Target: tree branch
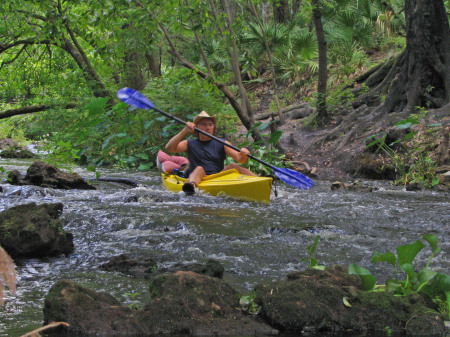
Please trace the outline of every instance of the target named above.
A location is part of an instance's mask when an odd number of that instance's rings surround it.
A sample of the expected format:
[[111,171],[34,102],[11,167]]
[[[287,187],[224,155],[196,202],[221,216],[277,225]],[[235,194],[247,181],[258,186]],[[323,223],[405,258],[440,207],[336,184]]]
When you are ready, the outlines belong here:
[[15,41],[8,44],[1,44],[0,42],[0,54],[7,50],[17,46],[24,45],[43,44],[48,44],[52,43],[48,40],[40,40],[36,38],[27,38],[29,39],[24,39]]
[[[27,114],[37,112],[48,110],[52,108],[59,107],[61,107],[59,105],[39,104],[41,105],[36,105],[7,110],[3,112],[0,113],[0,119],[3,119],[11,117],[17,115]],[[69,103],[62,107],[68,109],[70,109],[75,107],[78,105],[75,103]]]

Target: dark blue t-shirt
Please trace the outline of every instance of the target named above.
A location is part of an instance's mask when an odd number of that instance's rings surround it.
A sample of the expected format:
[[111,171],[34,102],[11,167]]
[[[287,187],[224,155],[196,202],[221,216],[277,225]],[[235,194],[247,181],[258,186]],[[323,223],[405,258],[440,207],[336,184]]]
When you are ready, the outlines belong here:
[[198,166],[202,166],[206,174],[208,175],[217,173],[223,170],[224,166],[224,162],[226,158],[225,148],[223,144],[217,141],[213,140],[205,141],[201,141],[198,139],[188,139],[188,149],[187,153],[189,162],[189,174]]

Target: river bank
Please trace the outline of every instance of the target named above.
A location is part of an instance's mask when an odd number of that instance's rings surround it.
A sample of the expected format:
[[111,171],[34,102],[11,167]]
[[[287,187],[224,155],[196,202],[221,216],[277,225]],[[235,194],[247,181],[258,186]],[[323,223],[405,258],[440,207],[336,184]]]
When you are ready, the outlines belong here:
[[[392,276],[393,270],[388,264],[370,264],[370,256],[375,251],[394,251],[398,245],[412,243],[426,233],[435,233],[443,250],[430,264],[431,269],[446,273],[450,270],[448,220],[448,194],[430,191],[409,192],[382,181],[363,181],[373,187],[372,192],[362,191],[331,190],[331,181],[315,180],[316,186],[311,190],[303,192],[278,183],[278,197],[272,196],[269,206],[223,198],[212,198],[206,195],[197,195],[191,198],[167,192],[161,186],[159,174],[148,172],[101,170],[102,177],[132,178],[140,183],[140,187],[130,188],[116,183],[101,183],[99,190],[85,191],[68,191],[27,186],[14,186],[4,183],[0,201],[2,210],[15,205],[30,202],[63,202],[64,211],[61,217],[65,224],[64,229],[74,234],[75,253],[68,257],[22,260],[16,261],[18,276],[18,296],[8,298],[0,320],[2,336],[18,336],[41,325],[43,320],[43,299],[52,285],[60,279],[67,279],[97,291],[105,291],[126,305],[141,305],[148,300],[148,281],[130,278],[120,274],[101,271],[98,267],[112,257],[123,253],[152,258],[160,268],[168,268],[178,263],[197,263],[211,258],[221,262],[225,269],[224,280],[243,294],[249,294],[255,285],[263,280],[284,279],[289,272],[307,269],[307,248],[318,234],[321,238],[315,256],[319,263],[328,266],[335,264],[346,266],[354,262],[370,270],[381,283]],[[2,160],[1,165],[7,170],[26,171],[32,160]],[[421,268],[428,262],[429,252],[424,250],[414,262]],[[86,178],[93,178],[94,174],[76,166],[73,170]]]

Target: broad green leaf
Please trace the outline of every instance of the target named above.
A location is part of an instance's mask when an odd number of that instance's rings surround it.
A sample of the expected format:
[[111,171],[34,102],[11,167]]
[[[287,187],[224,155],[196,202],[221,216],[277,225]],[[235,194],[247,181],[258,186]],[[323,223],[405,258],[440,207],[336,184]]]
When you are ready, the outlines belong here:
[[139,158],[144,160],[148,160],[149,158],[147,154],[139,153],[140,154],[135,154],[135,156]]
[[438,178],[433,178],[431,184],[431,186],[433,186],[437,185],[440,181],[440,179]]
[[428,282],[434,278],[437,274],[437,272],[430,270],[426,269],[422,269],[424,270],[419,271],[418,276],[418,280],[419,284],[424,284],[422,283]]
[[406,129],[410,127],[411,125],[412,127],[412,123],[406,120],[399,122],[395,124],[396,127],[400,129]]
[[146,171],[151,169],[153,166],[153,164],[151,163],[143,164],[141,163],[138,168],[138,170],[142,171]]
[[310,257],[310,262],[309,267],[312,268],[317,266],[318,265],[318,261],[313,257]]
[[398,264],[401,266],[407,264],[412,264],[413,261],[417,255],[425,246],[420,240],[418,240],[412,244],[399,246],[396,250],[397,252],[398,260]]
[[400,265],[401,269],[407,274],[409,278],[411,283],[415,283],[417,279],[417,277],[414,269],[411,263],[405,263]]
[[397,261],[395,254],[391,252],[387,252],[383,254],[382,254],[378,252],[374,252],[372,255],[371,259],[371,263],[382,262],[387,262],[391,264],[395,269],[396,265],[396,259]]
[[276,131],[272,133],[269,140],[270,144],[274,145],[275,146],[277,144],[281,137],[283,133],[284,132],[280,130],[276,130]]
[[439,253],[441,249],[438,245],[438,238],[433,234],[426,234],[422,236],[423,239],[429,243],[432,249],[434,255],[438,254]]
[[249,306],[252,302],[252,298],[251,300],[250,296],[242,296],[239,301],[239,303],[240,305],[245,307]]
[[262,124],[258,126],[258,129],[262,131],[263,130],[267,128],[270,124],[271,123],[262,123]]
[[369,270],[366,269],[355,264],[350,264],[348,270],[349,274],[354,274],[359,276],[361,280],[366,291],[369,291],[373,289],[376,283],[376,281],[375,277],[371,274]]
[[392,279],[388,279],[385,283],[386,287],[386,291],[388,291],[397,294],[401,293],[401,284],[397,281]]
[[435,276],[432,280],[431,286],[432,288],[433,293],[442,297],[443,298],[445,298],[447,294],[450,294],[450,274],[439,273],[435,275]]

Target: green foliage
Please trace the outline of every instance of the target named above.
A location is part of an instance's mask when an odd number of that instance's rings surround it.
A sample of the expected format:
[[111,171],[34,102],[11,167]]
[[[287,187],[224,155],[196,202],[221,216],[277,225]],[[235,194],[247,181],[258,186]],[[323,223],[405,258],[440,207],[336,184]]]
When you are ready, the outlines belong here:
[[[229,132],[235,139],[239,139],[244,135],[246,140],[243,142],[239,143],[239,147],[246,147],[251,145],[252,151],[252,155],[264,161],[273,166],[282,167],[290,164],[286,162],[284,154],[279,154],[279,150],[275,147],[282,135],[282,130],[277,130],[267,135],[263,135],[263,144],[252,143],[250,139],[252,131],[257,128],[262,132],[271,126],[272,122],[267,123],[257,122],[243,135],[241,134],[237,134],[235,130]],[[254,172],[260,175],[271,175],[272,171],[270,168],[256,161],[250,160],[244,165]],[[227,158],[227,163],[231,162],[231,158]]]
[[[399,174],[400,178],[395,182],[398,184],[404,184],[418,182],[422,183],[425,187],[430,188],[439,183],[439,179],[435,176],[435,169],[436,165],[431,157],[427,144],[432,137],[435,127],[441,125],[428,125],[424,122],[426,118],[427,112],[425,109],[419,109],[418,113],[412,114],[407,118],[395,124],[396,128],[408,130],[416,125],[415,131],[411,131],[406,134],[403,139],[400,139],[390,144],[386,144],[386,135],[375,135],[368,137],[366,141],[370,142],[365,148],[369,148],[373,146],[378,146],[377,151],[381,149],[391,160]],[[404,152],[397,151],[392,148],[397,143],[403,144]]]
[[[112,166],[142,170],[148,170],[154,167],[155,158],[159,149],[163,148],[168,139],[183,127],[153,110],[140,110],[121,103],[109,108],[107,98],[97,98],[87,103],[81,110],[66,111],[66,115],[57,114],[60,118],[52,119],[52,128],[65,132],[51,133],[46,137],[49,156],[47,160],[54,164],[67,165],[75,161],[81,164],[91,166]],[[220,123],[221,120],[238,120],[233,115],[231,108],[224,105],[215,87],[200,80],[189,71],[173,69],[172,71],[167,71],[164,77],[152,79],[144,93],[151,98],[155,105],[185,120],[190,120],[203,109],[214,115],[218,115],[219,121],[219,132],[228,132],[228,128],[233,126],[226,123]],[[47,130],[46,118],[33,120],[35,129]]]
[[25,134],[24,130],[18,127],[17,128],[16,121],[12,118],[8,119],[6,119],[0,120],[0,139],[9,138],[10,138],[22,146],[25,146],[29,141],[25,135]]
[[253,315],[257,315],[260,312],[261,308],[258,304],[255,303],[255,298],[256,296],[255,291],[252,291],[250,295],[244,295],[240,297],[239,304],[242,311]]
[[353,108],[351,104],[354,99],[354,95],[349,88],[345,90],[338,90],[331,92],[329,97],[327,99],[327,111],[331,114],[335,114],[339,115],[342,114],[342,110],[347,110]]
[[309,263],[309,268],[319,269],[320,270],[324,270],[326,266],[320,265],[318,265],[318,262],[314,256],[314,252],[316,251],[320,238],[320,236],[316,236],[313,242],[310,246],[306,247],[306,249],[308,252],[308,259],[304,258],[301,260]]
[[[5,49],[0,55],[2,90],[0,94],[0,106],[5,109],[18,105],[77,102],[87,109],[69,110],[57,109],[15,119],[15,125],[8,132],[18,139],[44,139],[54,146],[50,160],[68,162],[72,159],[88,165],[115,165],[134,168],[147,169],[151,167],[155,153],[180,126],[159,116],[155,117],[119,105],[111,108],[89,107],[97,83],[61,45],[62,37],[68,35],[66,23],[70,24],[74,35],[99,81],[112,92],[128,81],[127,76],[131,65],[142,70],[144,91],[156,105],[188,121],[202,109],[219,116],[219,134],[229,134],[235,128],[237,117],[231,107],[223,103],[222,95],[210,80],[200,79],[194,72],[174,63],[173,56],[165,52],[164,37],[146,8],[135,6],[129,1],[93,1],[60,2],[61,10],[57,6],[58,2],[46,1],[4,0],[0,9],[0,15],[4,23],[0,28],[0,44],[7,46],[15,36],[35,42],[24,46],[20,44]],[[292,99],[303,93],[309,95],[308,87],[314,86],[318,69],[317,41],[312,22],[312,7],[309,3],[302,4],[301,9],[287,25],[266,20],[262,29],[248,14],[246,4],[238,2],[239,10],[234,13],[233,24],[243,77],[251,81],[265,81],[268,61],[263,35],[267,37],[275,68],[277,79],[288,84]],[[328,50],[330,86],[336,86],[351,77],[355,69],[367,64],[368,55],[380,47],[401,49],[404,38],[396,36],[402,32],[404,21],[402,11],[404,0],[389,0],[394,13],[387,15],[382,0],[322,1],[322,11]],[[227,38],[222,38],[220,31],[228,38],[230,33],[222,15],[216,20],[207,1],[192,1],[188,7],[168,1],[158,3],[158,18],[174,39],[178,51],[190,62],[200,69],[207,70],[200,48],[205,52],[212,70],[212,78],[227,84],[233,93],[237,92],[226,46]],[[149,79],[145,72],[150,62],[148,56],[156,54],[160,56],[163,77]],[[256,144],[256,150],[272,163],[281,163],[282,157],[269,145]],[[379,33],[377,21],[390,26],[391,35],[387,37]],[[328,101],[332,111],[345,97],[332,97]],[[194,30],[200,36],[200,46],[195,41]],[[424,155],[424,165],[429,161]]]
[[138,292],[134,292],[132,293],[127,293],[123,294],[133,303],[128,304],[128,306],[130,309],[138,311],[142,309],[142,308],[141,304],[136,303],[136,298],[141,294]]
[[[359,275],[367,291],[375,290],[388,291],[400,296],[405,296],[414,293],[423,293],[427,295],[440,306],[442,312],[448,316],[450,312],[450,274],[438,273],[429,269],[429,265],[431,261],[442,249],[438,246],[438,238],[433,234],[422,235],[422,239],[410,244],[398,246],[395,253],[389,251],[384,253],[374,252],[371,258],[371,263],[387,263],[393,266],[394,270],[394,278],[388,279],[382,288],[375,288],[375,279],[368,270],[353,264],[349,265],[349,273]],[[418,254],[426,247],[422,240],[426,242],[431,249],[431,254],[425,267],[419,271],[414,270],[413,263]],[[406,279],[400,279],[398,267],[403,273]]]

